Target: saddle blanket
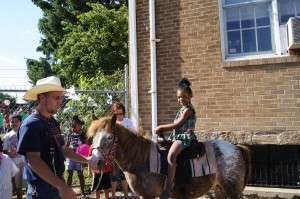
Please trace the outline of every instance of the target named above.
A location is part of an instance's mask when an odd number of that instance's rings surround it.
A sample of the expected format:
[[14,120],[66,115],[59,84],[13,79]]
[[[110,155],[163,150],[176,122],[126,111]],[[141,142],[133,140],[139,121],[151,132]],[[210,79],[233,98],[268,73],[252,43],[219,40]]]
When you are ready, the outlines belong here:
[[[192,159],[186,160],[188,161],[178,163],[177,170],[182,168],[192,177],[199,177],[207,175],[216,173],[216,163],[214,154],[214,150],[211,144],[205,144],[206,153],[203,156]],[[150,172],[155,173],[163,174],[167,175],[167,171],[168,165],[166,158],[167,157],[164,157],[159,153],[157,145],[154,143],[152,143],[150,152],[149,163],[149,168]]]

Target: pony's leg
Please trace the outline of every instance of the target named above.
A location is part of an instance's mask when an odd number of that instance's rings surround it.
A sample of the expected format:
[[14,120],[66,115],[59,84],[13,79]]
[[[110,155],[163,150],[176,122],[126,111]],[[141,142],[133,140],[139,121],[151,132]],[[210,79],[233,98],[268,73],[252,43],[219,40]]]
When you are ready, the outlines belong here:
[[224,192],[220,186],[218,184],[214,189],[216,199],[225,199],[226,197],[225,193]]
[[186,187],[182,186],[179,187],[177,186],[176,185],[173,193],[173,196],[177,199],[188,199]]
[[216,198],[218,199],[222,199],[226,198],[231,199],[240,199],[241,197],[241,191],[240,193],[239,189],[235,188],[235,186],[234,185],[230,186],[229,184],[226,185],[222,187],[223,188],[219,187],[215,189]]

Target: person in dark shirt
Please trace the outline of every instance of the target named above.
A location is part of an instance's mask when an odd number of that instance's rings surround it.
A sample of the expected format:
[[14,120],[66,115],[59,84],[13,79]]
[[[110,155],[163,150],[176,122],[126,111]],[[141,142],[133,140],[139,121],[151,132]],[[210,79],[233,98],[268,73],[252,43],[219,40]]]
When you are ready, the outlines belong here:
[[18,132],[19,140],[17,150],[18,153],[25,156],[26,163],[24,170],[24,176],[28,183],[27,196],[28,199],[36,198],[43,199],[56,199],[60,198],[67,199],[71,199],[76,198],[74,191],[63,181],[64,163],[64,156],[82,163],[88,163],[88,159],[76,154],[73,150],[66,147],[60,131],[59,124],[54,118],[53,116],[57,111],[62,103],[63,95],[65,90],[61,85],[59,78],[52,76],[37,81],[36,86],[26,92],[24,98],[26,100],[37,101],[36,112],[27,117],[23,122]]
[[[85,134],[82,129],[82,127],[84,123],[78,116],[74,116],[72,120],[71,130],[70,131],[67,137],[67,146],[75,151],[77,151],[78,147],[86,142],[86,138]],[[69,159],[67,159],[66,163],[68,175],[67,180],[67,184],[70,185],[72,184],[73,172],[73,171],[77,171],[78,176],[82,195],[85,195],[84,191],[84,187],[85,181],[84,183],[83,169],[82,164],[78,162],[73,161]]]

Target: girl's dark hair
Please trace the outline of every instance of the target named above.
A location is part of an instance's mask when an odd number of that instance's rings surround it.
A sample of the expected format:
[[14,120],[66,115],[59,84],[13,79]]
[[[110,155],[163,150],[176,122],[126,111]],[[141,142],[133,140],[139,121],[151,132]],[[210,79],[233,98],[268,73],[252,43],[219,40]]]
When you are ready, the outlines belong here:
[[78,115],[75,115],[74,117],[73,115],[72,122],[74,125],[75,123],[80,125],[84,125],[85,124],[84,121],[81,120]]
[[183,78],[183,79],[179,81],[178,86],[178,90],[180,90],[186,92],[192,97],[193,95],[193,93],[190,87],[191,85],[190,81],[186,78]]
[[16,119],[20,121],[21,122],[22,122],[22,118],[21,115],[17,114],[12,116],[11,115],[11,119]]

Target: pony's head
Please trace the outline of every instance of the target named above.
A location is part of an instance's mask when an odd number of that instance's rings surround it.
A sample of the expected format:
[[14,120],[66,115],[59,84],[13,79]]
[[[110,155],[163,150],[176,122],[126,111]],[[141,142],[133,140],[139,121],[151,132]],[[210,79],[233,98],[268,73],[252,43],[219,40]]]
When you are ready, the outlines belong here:
[[104,117],[99,119],[92,122],[88,130],[88,135],[89,137],[93,137],[93,141],[92,148],[93,149],[92,156],[92,169],[95,169],[100,167],[100,169],[106,164],[112,164],[115,153],[117,141],[118,138],[115,135],[116,122],[116,118],[117,117],[114,116],[110,117]]
[[[143,136],[137,135],[129,129],[127,129],[121,125],[116,123],[116,116],[109,117],[104,117],[99,119],[92,122],[88,130],[88,136],[93,138],[93,145],[92,143],[93,153],[92,158],[96,162],[90,162],[99,168],[98,164],[110,164],[115,161],[119,162],[120,158],[125,158],[132,163],[141,164],[145,162],[150,149],[151,141]],[[141,149],[146,153],[140,153]],[[116,154],[115,152],[118,148],[118,153]],[[92,169],[96,168],[92,165],[91,165]]]

